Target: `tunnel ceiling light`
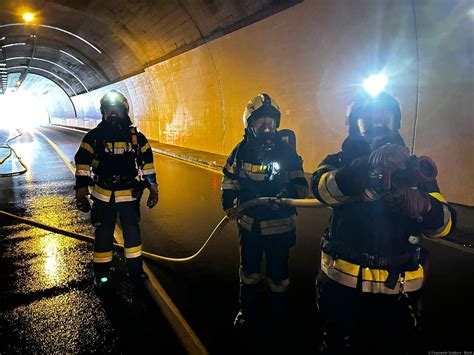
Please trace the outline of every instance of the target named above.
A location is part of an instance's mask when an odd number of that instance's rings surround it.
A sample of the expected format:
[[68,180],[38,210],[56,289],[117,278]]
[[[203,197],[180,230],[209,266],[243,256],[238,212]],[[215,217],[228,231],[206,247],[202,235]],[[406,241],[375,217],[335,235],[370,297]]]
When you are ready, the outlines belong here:
[[87,93],[88,92],[89,92],[87,88],[84,83],[80,80],[80,78],[76,76],[73,72],[62,66],[52,61],[45,59],[41,58],[21,57],[11,57],[6,59],[7,61],[12,60],[26,59],[30,59],[31,58],[33,60],[46,62],[54,65],[60,68],[72,76],[83,86]]
[[363,86],[366,92],[370,95],[374,97],[378,95],[379,93],[383,91],[388,82],[388,81],[387,77],[383,74],[375,74],[377,75],[372,75],[366,79],[363,83]]
[[0,38],[0,42],[1,41],[5,40],[6,37],[4,36]]
[[22,46],[27,44],[23,42],[19,42],[17,43],[13,43],[2,45],[2,48],[5,48],[15,46]]
[[34,14],[29,12],[25,13],[24,13],[22,17],[25,22],[29,22],[33,21],[34,17]]
[[84,63],[77,58],[71,54],[62,50],[60,50],[58,51],[66,55],[67,55],[72,58],[78,62],[82,65],[84,65]]
[[26,67],[28,66],[16,66],[14,67],[9,67],[8,70],[26,69],[29,68],[29,69],[41,71],[47,73],[52,76],[61,81],[66,85],[68,86],[75,96],[77,96],[77,94],[73,88],[62,78],[54,73],[51,72],[42,68],[32,66]]
[[[88,45],[96,51],[101,54],[102,53],[99,49],[82,37],[76,34],[58,27],[47,25],[43,25],[39,24],[38,26],[55,30],[65,33],[74,37],[82,41]],[[10,24],[6,24],[0,25],[0,28],[6,27],[17,26],[24,26],[24,24],[22,23],[12,23]]]

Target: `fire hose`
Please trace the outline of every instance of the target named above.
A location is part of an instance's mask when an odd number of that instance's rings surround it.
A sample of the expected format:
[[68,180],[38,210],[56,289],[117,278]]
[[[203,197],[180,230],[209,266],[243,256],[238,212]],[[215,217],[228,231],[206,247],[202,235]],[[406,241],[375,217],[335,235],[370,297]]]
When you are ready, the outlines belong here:
[[28,170],[26,166],[21,160],[20,158],[15,151],[9,144],[9,142],[21,136],[23,134],[18,130],[17,130],[19,134],[9,139],[5,142],[5,144],[0,145],[1,150],[2,149],[7,149],[9,150],[7,154],[7,155],[0,159],[0,165],[4,163],[5,161],[11,157],[12,153],[14,154],[20,164],[22,165],[23,169],[19,171],[15,172],[7,173],[0,173],[0,177],[10,177],[17,176],[23,174]]
[[[252,207],[267,205],[271,206],[274,205],[289,206],[303,208],[319,208],[328,207],[328,206],[315,199],[295,199],[287,198],[265,197],[261,197],[256,199],[250,200],[239,205],[237,209],[240,212]],[[187,262],[192,260],[201,254],[201,253],[210,242],[225,226],[230,220],[226,215],[219,222],[199,250],[189,257],[175,258],[157,255],[146,251],[142,251],[142,254],[145,258],[156,261],[179,262]],[[24,223],[39,228],[87,242],[93,242],[95,238],[87,235],[68,231],[55,227],[47,225],[25,218],[4,211],[0,211],[0,215],[10,218],[19,222]],[[116,249],[123,250],[124,246],[121,244],[115,243],[113,244]]]

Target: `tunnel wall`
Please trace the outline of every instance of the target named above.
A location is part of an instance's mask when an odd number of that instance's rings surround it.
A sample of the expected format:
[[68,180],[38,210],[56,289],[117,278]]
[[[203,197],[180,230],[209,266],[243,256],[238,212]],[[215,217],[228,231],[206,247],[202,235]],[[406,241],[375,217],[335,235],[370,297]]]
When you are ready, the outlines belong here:
[[413,1],[358,1],[355,7],[353,1],[306,1],[280,13],[148,68],[142,73],[96,91],[73,98],[79,118],[73,124],[91,127],[97,123],[99,97],[110,88],[121,90],[130,100],[133,119],[149,138],[170,144],[227,155],[243,135],[242,111],[250,97],[263,91],[275,97],[282,109],[282,127],[296,131],[298,150],[304,160],[305,170],[311,173],[327,154],[337,151],[347,133],[345,110],[360,88],[360,84],[367,75],[383,71],[391,78],[387,90],[397,96],[402,104],[402,134],[416,155],[429,154],[438,164],[440,175],[438,180],[443,193],[450,201],[472,206],[474,202],[474,154],[472,56],[472,13],[469,1],[440,2]]

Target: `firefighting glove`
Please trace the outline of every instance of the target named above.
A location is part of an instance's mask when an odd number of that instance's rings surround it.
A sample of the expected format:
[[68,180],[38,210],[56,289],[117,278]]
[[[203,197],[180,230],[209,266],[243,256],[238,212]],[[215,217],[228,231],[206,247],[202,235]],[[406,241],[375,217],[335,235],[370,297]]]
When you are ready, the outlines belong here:
[[385,196],[385,200],[386,200],[393,210],[398,211],[402,214],[409,217],[414,219],[418,219],[430,211],[431,207],[430,199],[428,193],[421,191],[416,188],[406,187],[402,187],[394,190]]
[[90,211],[91,210],[91,206],[87,196],[89,193],[88,187],[82,187],[75,190],[76,192],[75,201],[76,199],[76,207],[81,211],[86,213]]
[[348,165],[338,170],[335,178],[337,185],[344,195],[349,196],[353,196],[362,194],[365,189],[369,186],[369,171],[368,156],[363,156],[352,160]]
[[229,219],[236,220],[241,218],[242,216],[240,212],[238,211],[236,207],[232,207],[225,210],[226,215]]
[[369,159],[370,170],[389,170],[392,172],[405,169],[405,164],[409,157],[409,153],[407,148],[397,144],[388,143],[375,150],[370,154]]
[[156,184],[152,184],[148,187],[149,191],[149,195],[147,201],[147,207],[151,209],[152,208],[158,203],[159,198],[158,185]]

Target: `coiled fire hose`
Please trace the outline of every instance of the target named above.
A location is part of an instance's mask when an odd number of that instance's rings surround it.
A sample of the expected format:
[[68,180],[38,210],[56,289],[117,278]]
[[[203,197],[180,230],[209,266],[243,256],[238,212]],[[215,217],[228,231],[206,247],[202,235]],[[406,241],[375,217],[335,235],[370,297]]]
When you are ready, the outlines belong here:
[[[240,204],[237,209],[240,212],[252,207],[266,205],[274,205],[289,206],[303,208],[319,208],[328,207],[328,206],[315,199],[295,199],[287,198],[265,197],[260,197]],[[166,257],[143,251],[142,254],[145,258],[156,261],[179,262],[189,262],[198,256],[215,236],[221,231],[230,220],[226,215],[221,220],[198,251],[189,257],[179,258]],[[0,215],[10,218],[19,222],[24,223],[39,228],[80,240],[90,242],[94,242],[94,237],[64,230],[44,224],[3,211],[0,211]],[[124,246],[118,243],[114,243],[115,248],[123,250]]]
[[28,169],[27,169],[26,165],[22,162],[20,158],[15,151],[9,144],[9,142],[21,136],[23,134],[18,130],[17,130],[19,134],[9,139],[5,142],[5,144],[0,145],[0,148],[9,150],[7,155],[0,159],[0,165],[4,163],[7,159],[9,159],[12,154],[13,153],[17,159],[20,164],[22,165],[23,169],[19,171],[15,172],[5,173],[0,173],[0,177],[8,177],[17,176],[26,173]]

